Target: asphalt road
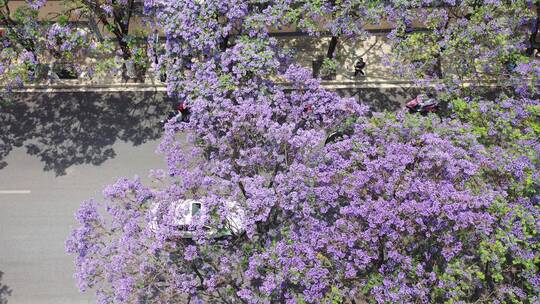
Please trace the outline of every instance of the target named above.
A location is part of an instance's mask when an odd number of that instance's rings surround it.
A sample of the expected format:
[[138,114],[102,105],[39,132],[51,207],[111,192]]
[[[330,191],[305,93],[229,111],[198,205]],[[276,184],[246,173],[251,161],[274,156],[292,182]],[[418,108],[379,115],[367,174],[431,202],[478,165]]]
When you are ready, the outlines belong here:
[[138,174],[144,181],[149,169],[165,167],[161,157],[154,152],[158,144],[161,133],[158,122],[161,117],[168,109],[170,101],[163,101],[163,93],[133,92],[125,93],[49,93],[27,94],[17,97],[23,102],[15,104],[9,111],[0,114],[0,144],[3,167],[0,171],[0,273],[0,304],[4,299],[10,304],[38,304],[43,303],[60,304],[95,303],[93,294],[79,293],[75,285],[73,259],[65,253],[64,243],[75,224],[74,213],[82,201],[92,197],[100,198],[103,187],[123,176],[132,177]]
[[[140,92],[109,92],[99,93],[20,93],[12,106],[0,111],[0,273],[0,304],[4,299],[10,304],[61,304],[94,303],[93,294],[78,293],[73,276],[73,259],[65,253],[64,243],[75,224],[74,213],[82,201],[92,197],[100,198],[103,187],[121,177],[139,175],[144,181],[149,169],[165,167],[161,157],[153,153],[159,142],[161,132],[158,122],[171,108],[172,100],[165,100],[164,93]],[[400,89],[355,89],[351,90],[340,90],[343,95],[356,97],[376,110],[384,108],[394,110],[399,108],[414,95],[413,91]]]

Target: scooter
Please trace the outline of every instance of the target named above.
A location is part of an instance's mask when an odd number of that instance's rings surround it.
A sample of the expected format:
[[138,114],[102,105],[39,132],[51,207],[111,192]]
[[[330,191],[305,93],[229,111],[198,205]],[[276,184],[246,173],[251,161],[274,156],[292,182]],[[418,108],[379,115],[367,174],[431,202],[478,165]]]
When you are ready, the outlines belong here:
[[[418,95],[417,97],[410,101],[405,104],[406,108],[408,108],[410,113],[419,113],[423,114],[432,113],[436,112],[438,109],[438,103],[435,99],[425,95]],[[425,97],[424,101],[424,98],[421,97]]]
[[160,120],[160,123],[163,125],[173,119],[175,123],[185,122],[189,122],[190,111],[182,102],[178,107],[176,111],[170,111],[168,114],[167,119]]

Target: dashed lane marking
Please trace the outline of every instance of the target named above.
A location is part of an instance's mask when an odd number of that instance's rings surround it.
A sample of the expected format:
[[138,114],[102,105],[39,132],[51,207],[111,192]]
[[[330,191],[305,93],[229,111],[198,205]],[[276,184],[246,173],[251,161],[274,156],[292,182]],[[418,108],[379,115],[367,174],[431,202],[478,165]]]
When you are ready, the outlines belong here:
[[29,190],[0,190],[0,195],[3,194],[29,194],[32,192]]

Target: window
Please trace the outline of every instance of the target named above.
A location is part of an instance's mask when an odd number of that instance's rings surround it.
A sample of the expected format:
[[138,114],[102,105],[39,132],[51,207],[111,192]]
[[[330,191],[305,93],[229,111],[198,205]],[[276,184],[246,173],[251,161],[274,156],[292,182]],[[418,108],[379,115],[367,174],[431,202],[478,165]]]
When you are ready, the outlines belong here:
[[199,203],[193,203],[192,206],[192,216],[196,215],[200,212],[201,206],[201,204]]

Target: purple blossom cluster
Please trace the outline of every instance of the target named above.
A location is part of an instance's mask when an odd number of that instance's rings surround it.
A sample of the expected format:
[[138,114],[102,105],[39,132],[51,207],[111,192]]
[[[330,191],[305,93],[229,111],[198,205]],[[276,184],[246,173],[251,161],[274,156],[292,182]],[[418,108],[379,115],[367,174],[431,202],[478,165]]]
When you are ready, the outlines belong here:
[[0,63],[5,73],[0,73],[0,84],[6,85],[8,90],[21,85],[25,81],[32,80],[37,77],[36,67],[39,62],[38,50],[40,50],[39,40],[43,26],[36,21],[37,8],[41,6],[44,1],[29,2],[18,9],[14,17],[11,16],[7,1],[2,1],[0,4],[0,20],[7,25],[3,28],[0,34]]
[[[307,70],[292,64],[288,53],[278,48],[268,31],[292,23],[313,33],[329,30],[332,35],[364,36],[362,16],[386,16],[401,26],[389,35],[406,42],[402,35],[413,23],[418,2],[391,2],[385,5],[351,1],[309,1],[297,3],[290,1],[145,1],[145,10],[154,16],[167,38],[163,65],[167,68],[168,92],[190,111],[188,120],[167,122],[159,151],[167,160],[167,171],[152,171],[152,176],[163,184],[151,190],[137,180],[121,179],[104,190],[105,203],[84,202],[76,216],[80,224],[67,241],[67,251],[75,256],[79,288],[94,288],[100,303],[337,303],[374,302],[378,303],[505,302],[535,303],[539,301],[540,217],[538,141],[540,109],[537,100],[521,95],[485,100],[455,92],[454,86],[440,86],[444,94],[455,97],[446,116],[393,113],[371,113],[354,99],[344,98],[327,90]],[[504,20],[483,30],[488,33],[514,21],[489,10],[504,3],[486,4],[485,20]],[[436,7],[424,15],[438,29],[445,15]],[[527,74],[534,66],[517,65],[511,77]],[[505,44],[514,42],[507,33],[499,32]],[[470,26],[466,17],[451,29]],[[238,207],[242,214],[230,229]],[[199,204],[199,208],[186,208],[185,203]],[[449,36],[447,48],[458,38]],[[336,16],[325,23],[323,16]],[[481,55],[490,50],[479,48]]]
[[[9,89],[26,84],[47,79],[57,79],[51,70],[58,62],[58,70],[67,69],[72,76],[93,78],[94,72],[116,74],[114,59],[117,59],[122,67],[122,76],[126,79],[130,77],[142,80],[148,66],[147,45],[144,34],[140,34],[141,30],[133,31],[130,23],[135,17],[139,6],[130,1],[89,1],[75,5],[70,1],[53,6],[60,11],[52,13],[45,6],[46,0],[29,0],[13,6],[11,1],[1,0],[0,5],[0,20],[4,27],[0,34],[0,60],[4,69],[10,72],[0,74],[0,83]],[[91,25],[87,27],[83,23],[71,22],[75,19],[92,19],[97,23],[97,27]],[[133,63],[134,73],[130,76],[127,71],[129,63]],[[115,50],[118,50],[118,58],[114,58]],[[103,35],[103,29],[110,34]],[[28,54],[33,54],[30,61]],[[142,19],[143,27],[146,19]],[[90,58],[98,60],[85,60]]]
[[45,66],[54,61],[69,61],[73,63],[89,56],[87,50],[92,38],[88,32],[71,24],[61,18],[48,22],[40,19],[40,12],[46,1],[41,0],[37,1],[29,1],[11,10],[7,5],[7,1],[0,2],[0,18],[5,26],[0,37],[0,61],[3,68],[8,73],[0,73],[0,84],[6,85],[8,89],[31,82],[42,80],[50,76]]
[[[470,96],[484,90],[485,83],[489,82],[504,87],[514,87],[518,94],[538,94],[538,60],[530,57],[534,50],[534,42],[539,28],[534,26],[538,18],[528,1],[521,1],[509,6],[501,1],[481,1],[473,3],[469,1],[424,1],[420,4],[413,1],[390,1],[391,5],[386,6],[383,14],[386,21],[395,25],[388,37],[393,51],[386,58],[387,64],[401,77],[407,77],[421,85],[444,83],[446,90],[452,90],[450,95],[462,94]],[[418,24],[415,20],[425,20],[422,25]],[[523,70],[528,70],[525,77]]]
[[73,60],[87,56],[86,52],[90,45],[91,39],[88,32],[82,29],[77,29],[70,25],[62,25],[58,23],[54,23],[47,31],[47,48],[51,54],[59,59],[66,60]]
[[[76,219],[82,225],[72,232],[70,238],[66,243],[66,250],[77,255],[76,264],[78,271],[76,278],[80,289],[96,288],[99,303],[127,303],[132,302],[134,298],[144,296],[135,294],[136,284],[148,280],[152,269],[148,264],[148,259],[152,258],[146,245],[144,229],[146,225],[144,208],[148,208],[148,202],[152,195],[149,189],[143,186],[138,179],[131,180],[121,179],[114,184],[105,189],[103,194],[110,200],[105,204],[99,204],[93,200],[85,201],[77,211]],[[106,255],[111,258],[106,261],[100,261],[99,257]],[[113,236],[117,233],[121,233],[122,237],[117,239]],[[135,273],[141,273],[139,278],[131,277]]]

